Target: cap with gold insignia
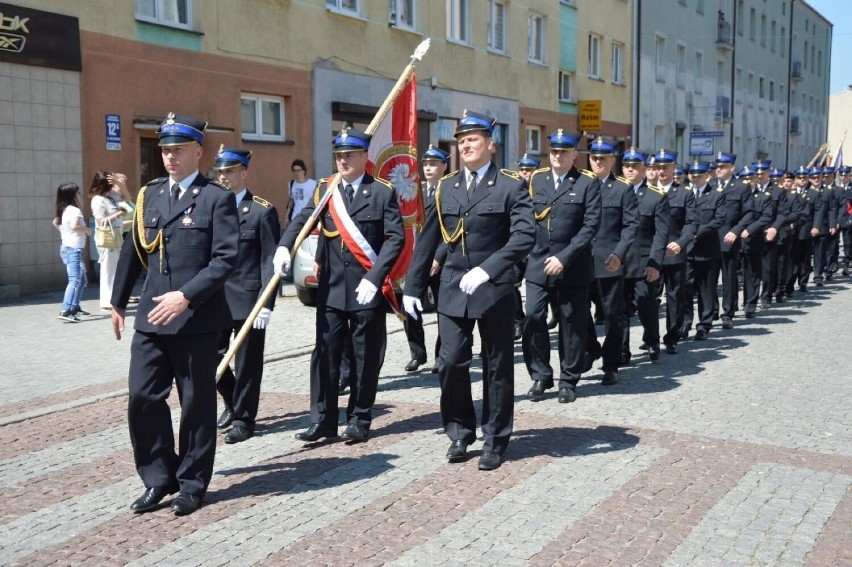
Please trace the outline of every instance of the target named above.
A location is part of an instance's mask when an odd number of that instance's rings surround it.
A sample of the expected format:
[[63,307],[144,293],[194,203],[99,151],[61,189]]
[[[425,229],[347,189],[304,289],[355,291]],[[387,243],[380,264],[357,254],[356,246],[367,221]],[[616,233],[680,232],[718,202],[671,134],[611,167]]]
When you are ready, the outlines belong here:
[[465,109],[462,117],[458,122],[454,134],[455,137],[468,132],[479,131],[483,131],[487,136],[491,136],[496,123],[496,119],[484,114],[469,111]]
[[828,167],[824,167],[822,170],[822,174],[825,175],[834,175],[835,173],[835,169],[832,165]]
[[744,166],[743,169],[738,172],[737,177],[743,179],[747,179],[755,176],[755,172],[753,168],[749,166]]
[[159,138],[159,146],[175,146],[193,143],[203,144],[204,134],[208,122],[186,116],[176,115],[172,112],[170,112],[157,131]]
[[810,171],[807,167],[803,166],[799,166],[794,172],[795,176],[798,177],[807,177],[810,175]]
[[617,150],[616,142],[610,138],[598,137],[590,144],[590,155],[614,155]]
[[533,158],[529,156],[525,153],[517,162],[519,169],[538,169],[540,166],[540,160]]
[[657,161],[656,162],[656,158],[654,155],[650,155],[646,157],[645,161],[645,165],[650,167],[656,165]]
[[556,149],[571,149],[576,148],[579,139],[579,135],[574,133],[569,133],[560,128],[548,136],[550,147]]
[[233,147],[228,147],[223,144],[219,148],[214,160],[214,169],[226,169],[240,165],[248,168],[252,152],[248,149]]
[[683,167],[679,164],[676,163],[675,166],[673,176],[677,178],[678,177],[682,177],[685,175],[685,171]]
[[675,163],[678,155],[676,152],[662,148],[654,154],[655,162],[658,164],[666,164]]
[[432,160],[438,160],[444,163],[444,164],[448,164],[449,160],[449,154],[443,150],[439,148],[435,148],[431,143],[428,148],[421,157],[421,161]]
[[368,151],[372,136],[361,131],[346,127],[342,129],[333,142],[333,153],[339,153],[357,151]]
[[759,160],[752,163],[751,166],[756,172],[768,171],[771,167],[771,160]]
[[770,179],[778,179],[782,178],[784,174],[784,170],[776,167],[770,169],[769,175]]
[[706,174],[709,170],[708,163],[701,161],[695,161],[689,166],[688,170],[689,174]]
[[733,165],[736,161],[736,154],[729,153],[719,151],[716,156],[715,163],[720,164],[729,164]]
[[647,158],[645,154],[634,147],[630,147],[628,150],[623,153],[621,157],[623,163],[644,163]]

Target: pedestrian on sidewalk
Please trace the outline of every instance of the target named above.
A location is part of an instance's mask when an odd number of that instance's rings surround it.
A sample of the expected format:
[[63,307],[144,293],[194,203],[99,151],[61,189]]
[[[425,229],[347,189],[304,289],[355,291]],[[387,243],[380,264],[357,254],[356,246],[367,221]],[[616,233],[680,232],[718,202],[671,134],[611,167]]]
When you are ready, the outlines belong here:
[[98,261],[100,265],[99,281],[100,291],[100,306],[101,310],[109,311],[113,284],[121,246],[121,237],[123,222],[126,211],[120,207],[112,192],[112,184],[110,180],[110,174],[106,171],[101,170],[94,174],[89,190],[89,195],[91,199],[91,210],[95,220],[96,226],[111,232],[113,236],[111,246],[97,245]]
[[75,183],[63,183],[58,187],[56,197],[56,216],[53,221],[54,226],[59,230],[62,240],[60,248],[60,256],[66,267],[68,279],[59,316],[60,320],[67,322],[76,323],[80,322],[79,315],[90,315],[80,308],[80,299],[87,280],[83,257],[86,246],[86,236],[88,231],[80,205],[79,199],[80,189]]

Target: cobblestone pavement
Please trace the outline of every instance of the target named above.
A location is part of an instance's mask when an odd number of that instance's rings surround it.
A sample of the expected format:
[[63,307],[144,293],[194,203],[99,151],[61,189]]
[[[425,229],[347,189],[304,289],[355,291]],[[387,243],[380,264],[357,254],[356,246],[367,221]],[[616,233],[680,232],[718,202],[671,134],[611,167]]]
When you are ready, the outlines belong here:
[[[851,339],[852,279],[843,278],[760,312],[756,319],[736,321],[734,330],[713,330],[708,341],[683,343],[679,353],[652,364],[638,348],[641,332],[633,332],[633,360],[614,387],[601,387],[597,368],[580,384],[576,403],[558,404],[552,390],[538,403],[528,399],[529,379],[516,343],[515,432],[503,465],[492,473],[477,470],[478,442],[468,462],[448,465],[444,456],[449,441],[441,431],[436,376],[402,371],[409,357],[400,322],[388,318],[389,338],[371,438],[364,444],[329,442],[305,446],[292,433],[307,426],[308,361],[313,339],[314,310],[298,304],[291,286],[279,300],[268,335],[264,385],[257,435],[243,444],[218,446],[215,473],[202,509],[181,519],[166,508],[136,516],[127,507],[143,488],[134,470],[126,426],[126,375],[130,338],[116,342],[90,288],[82,307],[94,313],[79,325],[57,321],[59,294],[30,297],[26,302],[0,306],[0,389],[0,564],[275,565],[603,565],[852,565],[852,381],[847,354]],[[481,396],[479,361],[473,360],[475,396]],[[435,315],[427,315],[427,342],[435,340]],[[180,419],[177,404],[172,399],[173,419]]]

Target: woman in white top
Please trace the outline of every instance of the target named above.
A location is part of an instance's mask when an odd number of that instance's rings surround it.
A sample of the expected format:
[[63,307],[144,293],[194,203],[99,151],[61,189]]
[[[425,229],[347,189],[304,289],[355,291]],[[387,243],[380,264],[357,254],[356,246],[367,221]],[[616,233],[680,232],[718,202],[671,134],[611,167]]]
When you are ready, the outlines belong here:
[[283,228],[287,227],[289,223],[313,197],[314,191],[317,184],[315,180],[308,177],[305,162],[300,159],[295,159],[292,163],[291,168],[294,178],[289,185],[289,200],[286,217]]
[[97,171],[94,176],[90,185],[89,194],[91,198],[91,209],[97,225],[103,227],[108,225],[116,236],[119,242],[119,247],[115,248],[98,247],[98,262],[100,266],[100,309],[105,310],[111,310],[111,301],[112,291],[120,250],[120,242],[123,222],[126,211],[119,206],[117,200],[113,195],[113,185],[110,173],[105,171]]
[[59,317],[62,321],[71,322],[80,322],[78,315],[87,313],[80,308],[80,300],[83,289],[87,283],[85,267],[83,263],[84,252],[86,245],[86,237],[88,230],[79,204],[78,195],[80,191],[79,187],[73,183],[65,183],[58,186],[56,198],[56,217],[53,222],[54,226],[60,231],[62,242],[60,248],[60,256],[66,267],[68,280]]

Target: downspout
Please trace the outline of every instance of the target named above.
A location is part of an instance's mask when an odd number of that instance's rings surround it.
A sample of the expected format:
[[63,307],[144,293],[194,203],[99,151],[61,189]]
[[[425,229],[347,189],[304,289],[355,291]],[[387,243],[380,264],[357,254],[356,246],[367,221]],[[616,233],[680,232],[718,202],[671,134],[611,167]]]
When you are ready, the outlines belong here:
[[790,138],[790,128],[792,120],[791,112],[792,90],[793,81],[792,79],[793,63],[794,53],[793,55],[794,19],[793,17],[795,0],[791,0],[790,9],[790,14],[788,50],[788,72],[787,105],[787,126],[785,134],[786,145],[785,162],[785,168],[789,170]]
[[735,94],[736,86],[735,82],[736,72],[736,57],[737,17],[738,17],[736,0],[732,0],[733,9],[732,26],[732,59],[731,76],[730,103],[731,121],[729,147],[729,152],[734,154],[734,129],[736,120],[734,120],[735,104]]
[[633,73],[632,109],[631,146],[639,148],[639,119],[640,115],[639,108],[639,90],[641,69],[640,62],[641,22],[641,0],[634,0],[633,51],[632,57],[633,63]]

